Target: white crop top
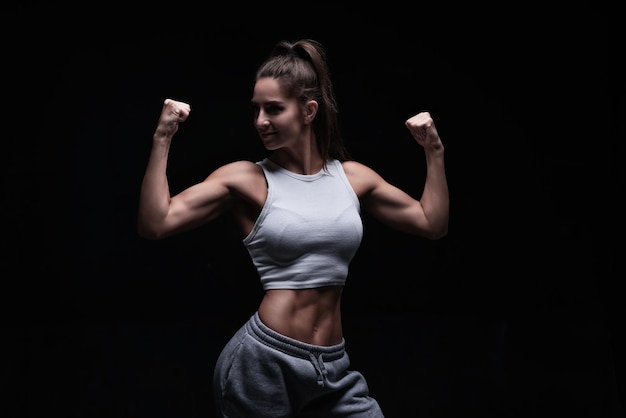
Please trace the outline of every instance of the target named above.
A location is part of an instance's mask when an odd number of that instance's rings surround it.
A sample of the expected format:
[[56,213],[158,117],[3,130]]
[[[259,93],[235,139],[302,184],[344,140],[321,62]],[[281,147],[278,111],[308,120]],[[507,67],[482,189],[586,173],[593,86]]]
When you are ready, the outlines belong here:
[[256,163],[263,168],[268,186],[267,199],[253,228],[243,241],[257,270],[264,289],[303,289],[345,284],[349,264],[361,243],[363,231],[359,200],[348,181],[339,160],[329,160],[326,169],[312,175],[302,175],[288,171],[267,158]]

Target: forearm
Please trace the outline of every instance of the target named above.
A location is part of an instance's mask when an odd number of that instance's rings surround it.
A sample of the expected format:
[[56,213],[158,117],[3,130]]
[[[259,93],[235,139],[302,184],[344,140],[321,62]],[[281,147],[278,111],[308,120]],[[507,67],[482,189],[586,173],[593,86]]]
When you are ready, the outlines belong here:
[[170,202],[170,194],[169,185],[166,172],[170,146],[170,140],[165,139],[157,133],[155,134],[149,159],[141,186],[139,203],[138,222],[138,231],[140,235],[149,238],[155,238],[159,236],[158,229],[163,223],[168,214]]
[[426,153],[427,170],[425,183],[422,195],[420,200],[425,216],[428,220],[430,226],[431,236],[434,239],[440,238],[446,235],[448,230],[449,210],[449,193],[446,174],[443,149],[433,150]]

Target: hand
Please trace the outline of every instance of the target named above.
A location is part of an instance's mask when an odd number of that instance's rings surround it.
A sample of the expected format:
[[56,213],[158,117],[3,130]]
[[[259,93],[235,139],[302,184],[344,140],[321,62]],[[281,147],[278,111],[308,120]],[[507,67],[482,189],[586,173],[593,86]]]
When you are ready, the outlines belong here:
[[166,99],[163,105],[157,128],[157,133],[171,138],[178,130],[179,123],[184,122],[189,116],[191,109],[190,105],[186,103],[170,99]]
[[433,120],[429,112],[421,112],[416,115],[408,119],[405,124],[417,142],[425,148],[440,149],[444,147],[440,139]]

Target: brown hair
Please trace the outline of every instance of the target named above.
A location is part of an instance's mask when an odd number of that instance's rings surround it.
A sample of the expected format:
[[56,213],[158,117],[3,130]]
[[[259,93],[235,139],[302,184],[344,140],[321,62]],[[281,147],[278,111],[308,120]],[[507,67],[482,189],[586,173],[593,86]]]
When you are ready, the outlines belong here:
[[315,100],[318,104],[318,112],[312,124],[318,150],[323,158],[325,164],[330,157],[343,161],[352,159],[344,144],[339,127],[338,110],[329,71],[325,49],[319,42],[311,39],[303,39],[293,42],[282,40],[276,44],[269,57],[261,64],[256,73],[255,80],[266,77],[276,78],[286,96],[297,98],[302,106],[309,100]]

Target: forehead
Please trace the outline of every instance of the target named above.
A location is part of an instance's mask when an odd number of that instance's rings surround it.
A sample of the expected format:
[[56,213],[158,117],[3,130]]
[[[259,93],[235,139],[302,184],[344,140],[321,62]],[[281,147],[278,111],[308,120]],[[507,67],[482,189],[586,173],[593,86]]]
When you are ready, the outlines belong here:
[[269,77],[265,77],[257,80],[254,87],[253,96],[252,101],[256,103],[266,102],[271,101],[287,101],[288,99],[282,92],[279,84],[277,79]]

